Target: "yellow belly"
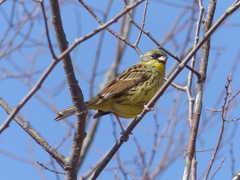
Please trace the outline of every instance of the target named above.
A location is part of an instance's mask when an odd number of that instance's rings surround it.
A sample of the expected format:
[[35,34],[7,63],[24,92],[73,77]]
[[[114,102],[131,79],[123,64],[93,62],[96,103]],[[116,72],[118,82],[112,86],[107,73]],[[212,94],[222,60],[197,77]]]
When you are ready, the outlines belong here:
[[137,116],[143,109],[145,104],[147,104],[156,93],[162,85],[163,81],[161,76],[155,76],[153,80],[154,80],[154,83],[147,82],[143,82],[137,86],[132,88],[127,91],[122,95],[117,97],[113,97],[87,107],[89,109],[101,110],[105,112],[109,112],[113,113],[118,116],[124,118],[133,118]]

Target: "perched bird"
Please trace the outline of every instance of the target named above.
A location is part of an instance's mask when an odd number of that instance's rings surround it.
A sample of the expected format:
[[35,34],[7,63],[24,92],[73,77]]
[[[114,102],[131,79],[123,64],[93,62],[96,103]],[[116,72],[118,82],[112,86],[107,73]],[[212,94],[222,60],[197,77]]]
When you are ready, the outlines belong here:
[[[162,85],[164,81],[165,71],[165,64],[168,58],[166,54],[162,51],[158,49],[154,49],[149,51],[141,57],[140,61],[135,65],[127,69],[120,74],[116,77],[97,95],[84,103],[88,110],[89,109],[99,110],[98,111],[93,118],[98,118],[104,115],[111,113],[115,115],[121,127],[122,131],[124,130],[118,117],[127,118],[134,118],[142,111],[144,107],[151,99],[159,89]],[[63,119],[76,113],[76,109],[73,105],[72,107],[68,108],[57,113],[56,121]]]

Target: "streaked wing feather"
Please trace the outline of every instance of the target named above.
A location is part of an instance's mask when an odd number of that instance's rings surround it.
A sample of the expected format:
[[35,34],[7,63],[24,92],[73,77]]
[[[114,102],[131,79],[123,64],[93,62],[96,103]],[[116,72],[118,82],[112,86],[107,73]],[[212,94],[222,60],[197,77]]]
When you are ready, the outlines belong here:
[[133,87],[138,85],[140,83],[147,80],[149,77],[144,73],[145,71],[145,66],[143,65],[135,65],[128,69],[123,72],[108,84],[98,95],[99,98],[101,99],[100,102],[107,99],[112,97],[121,95],[123,93],[127,90]]
[[86,107],[93,105],[91,104],[95,104],[99,102],[99,100],[102,100],[100,99],[96,96],[94,97],[88,101],[85,102],[85,106],[88,106]]

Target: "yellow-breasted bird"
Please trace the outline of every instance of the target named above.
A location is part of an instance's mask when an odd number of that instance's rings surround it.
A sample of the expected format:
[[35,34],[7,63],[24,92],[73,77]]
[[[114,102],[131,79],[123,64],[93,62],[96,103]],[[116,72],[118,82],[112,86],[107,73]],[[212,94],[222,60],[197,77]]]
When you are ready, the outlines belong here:
[[[121,127],[122,131],[124,130],[118,117],[127,118],[134,118],[142,111],[144,107],[151,99],[159,89],[162,85],[164,81],[165,71],[165,64],[168,58],[166,54],[162,51],[158,49],[154,49],[149,51],[144,55],[143,55],[138,63],[127,69],[117,76],[97,95],[84,103],[88,110],[89,109],[99,110],[98,111],[93,118],[98,118],[104,115],[111,113],[115,115]],[[76,113],[76,109],[73,105],[72,107],[68,108],[57,113],[56,121],[63,119]]]

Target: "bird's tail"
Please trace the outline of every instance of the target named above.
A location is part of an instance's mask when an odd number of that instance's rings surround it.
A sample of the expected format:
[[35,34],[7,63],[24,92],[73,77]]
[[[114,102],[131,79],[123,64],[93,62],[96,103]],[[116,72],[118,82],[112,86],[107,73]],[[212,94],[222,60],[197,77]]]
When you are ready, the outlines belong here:
[[[57,115],[57,117],[53,120],[57,121],[61,120],[65,118],[73,115],[76,114],[76,108],[73,106],[71,107],[58,112]],[[88,101],[85,102],[85,107],[86,105],[87,109],[94,109],[95,106],[93,106],[97,103],[99,102],[97,101],[102,102],[98,100],[100,99],[96,96],[97,97],[94,97]],[[95,118],[98,117],[102,116],[107,114],[110,114],[102,111],[100,111],[94,116]]]
[[57,117],[53,120],[57,121],[61,120],[67,117],[74,115],[76,113],[76,109],[73,105],[72,107],[65,109],[57,113]]

